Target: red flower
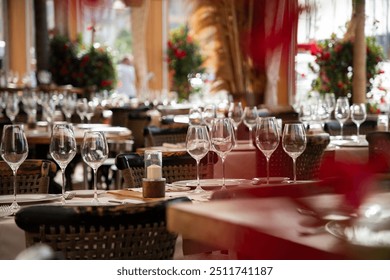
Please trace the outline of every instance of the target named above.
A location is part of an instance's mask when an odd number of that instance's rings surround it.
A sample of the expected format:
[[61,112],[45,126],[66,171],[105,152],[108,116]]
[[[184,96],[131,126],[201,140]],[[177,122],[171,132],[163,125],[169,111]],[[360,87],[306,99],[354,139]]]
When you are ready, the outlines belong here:
[[323,54],[322,53],[322,48],[318,45],[316,43],[312,43],[310,46],[310,50],[311,54],[315,56]]
[[169,48],[172,49],[174,48],[174,45],[173,44],[169,39],[168,43],[167,43]]
[[344,85],[343,82],[339,81],[337,84],[337,87],[341,89],[345,86]]
[[323,60],[329,60],[331,56],[330,53],[331,52],[324,52],[322,56]]
[[382,69],[381,68],[378,72],[378,74],[384,74],[386,72]]
[[338,53],[339,52],[343,49],[343,46],[339,44],[337,44],[334,49],[334,51]]
[[110,80],[102,80],[101,83],[101,87],[106,87],[111,85],[112,83],[112,81]]
[[185,58],[187,54],[186,51],[179,49],[175,49],[174,54],[175,52],[175,56],[179,59]]

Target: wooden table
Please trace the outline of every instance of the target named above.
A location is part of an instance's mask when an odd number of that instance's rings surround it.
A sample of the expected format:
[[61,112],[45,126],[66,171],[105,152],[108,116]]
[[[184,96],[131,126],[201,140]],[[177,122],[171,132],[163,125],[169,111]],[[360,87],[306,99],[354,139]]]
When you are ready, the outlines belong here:
[[[258,198],[212,201],[208,203],[199,204],[183,203],[169,207],[168,212],[168,229],[179,233],[184,237],[214,247],[236,251],[238,258],[249,259],[360,259],[380,258],[384,255],[379,255],[377,250],[369,248],[358,248],[324,231],[317,232],[313,225],[318,221],[314,218],[297,212],[298,205],[297,200],[287,197],[272,197],[268,198]],[[301,199],[303,199],[317,205],[330,205],[340,203],[341,195],[318,195]],[[385,257],[390,257],[388,248]]]
[[[122,140],[129,139],[132,134],[128,128],[116,126],[112,126],[101,124],[74,124],[74,130],[76,141],[79,145],[83,140],[84,132],[89,129],[105,132],[105,137],[106,135],[107,140]],[[39,127],[31,129],[26,126],[25,131],[26,137],[29,144],[47,144],[47,145],[51,143],[51,137],[50,133],[46,127]]]

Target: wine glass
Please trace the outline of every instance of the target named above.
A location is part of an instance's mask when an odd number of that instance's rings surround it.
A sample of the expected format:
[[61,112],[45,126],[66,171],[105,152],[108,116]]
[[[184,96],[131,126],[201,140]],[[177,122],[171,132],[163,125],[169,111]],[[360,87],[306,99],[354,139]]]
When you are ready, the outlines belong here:
[[201,108],[197,107],[193,107],[195,108],[191,108],[189,112],[189,124],[192,125],[200,125],[202,122],[202,112]]
[[197,186],[194,192],[198,193],[203,191],[200,185],[199,170],[199,164],[201,159],[207,154],[210,149],[210,143],[209,134],[206,126],[200,125],[191,125],[188,129],[186,139],[186,149],[189,154],[196,160],[197,170]]
[[266,157],[267,165],[267,184],[269,184],[269,161],[272,154],[277,148],[279,144],[280,140],[280,136],[277,122],[275,117],[263,117],[258,119],[256,130],[256,144],[259,149],[264,155]]
[[339,97],[336,102],[335,113],[335,118],[339,121],[341,130],[340,128],[341,140],[343,137],[343,125],[348,118],[349,118],[350,110],[349,102],[347,97]]
[[53,126],[51,138],[50,149],[50,154],[60,167],[62,174],[62,204],[65,204],[65,170],[70,161],[73,159],[76,154],[77,147],[75,138],[73,128],[71,124],[63,123],[58,123]]
[[212,147],[214,151],[218,154],[222,161],[222,189],[226,189],[225,182],[225,167],[224,163],[228,152],[232,150],[236,142],[234,134],[234,128],[229,118],[218,118],[214,119],[211,132],[210,134]]
[[71,121],[72,114],[74,113],[76,106],[76,97],[77,96],[68,94],[64,98],[63,103],[61,107],[64,114],[68,123],[72,122]]
[[16,94],[12,94],[10,99],[9,97],[6,108],[6,114],[13,124],[19,112],[19,99],[17,95]]
[[244,114],[243,119],[244,124],[248,127],[249,131],[249,144],[252,148],[253,146],[253,138],[252,133],[253,129],[256,125],[257,118],[258,116],[257,107],[255,106],[246,106],[244,110]]
[[333,93],[325,93],[324,101],[329,115],[329,119],[331,119],[332,113],[335,110],[336,102],[335,94]]
[[16,185],[16,179],[17,171],[20,166],[28,156],[28,143],[24,132],[24,128],[22,124],[16,124],[12,125],[4,125],[3,133],[0,150],[1,156],[8,164],[12,170],[13,174],[13,187],[14,197],[10,209],[13,214],[17,212],[20,207],[17,202],[16,199],[17,190]]
[[82,157],[85,163],[89,165],[93,169],[94,175],[94,197],[92,203],[96,204],[100,203],[97,197],[97,170],[103,163],[107,159],[108,155],[108,146],[106,138],[103,132],[99,131],[94,131],[90,130],[85,132],[82,145],[81,152]]
[[367,115],[366,111],[366,107],[364,103],[355,103],[351,105],[350,109],[351,117],[352,121],[356,124],[357,128],[357,141],[359,142],[360,140],[359,138],[360,134],[360,126],[366,119]]
[[305,126],[301,123],[294,123],[290,124],[285,124],[282,137],[282,145],[285,152],[292,158],[293,162],[293,168],[294,184],[296,181],[296,159],[305,151],[307,141],[306,137]]
[[84,122],[84,118],[86,118],[86,113],[88,109],[88,100],[86,98],[82,98],[78,100],[77,99],[76,108],[76,112],[79,116],[82,124]]
[[238,139],[238,128],[239,126],[242,122],[244,115],[244,114],[241,102],[232,102],[229,107],[228,116],[231,120],[234,127],[236,140]]
[[214,119],[216,116],[216,110],[214,105],[210,104],[211,105],[206,105],[203,111],[202,115],[203,121],[207,126],[209,130],[210,131],[211,131],[212,123]]

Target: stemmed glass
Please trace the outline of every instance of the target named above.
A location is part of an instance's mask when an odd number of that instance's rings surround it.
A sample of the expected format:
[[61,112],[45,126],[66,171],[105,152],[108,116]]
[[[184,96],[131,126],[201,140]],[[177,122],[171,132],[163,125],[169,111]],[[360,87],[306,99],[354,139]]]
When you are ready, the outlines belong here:
[[210,143],[209,134],[206,126],[200,125],[191,125],[188,129],[186,139],[186,149],[189,154],[196,160],[197,170],[197,187],[193,192],[198,193],[203,191],[200,185],[199,170],[199,164],[201,159],[207,154],[210,149]]
[[357,128],[357,140],[359,143],[360,139],[359,140],[360,132],[360,126],[366,119],[367,115],[366,111],[366,107],[364,103],[354,103],[356,104],[352,104],[350,108],[351,113],[351,117],[352,121],[356,124]]
[[19,99],[17,95],[16,94],[12,94],[10,99],[9,97],[6,108],[6,114],[12,123],[14,123],[15,119],[19,112]]
[[77,100],[76,107],[76,112],[79,116],[82,124],[84,122],[84,118],[86,118],[86,113],[88,109],[88,100],[86,98],[82,98],[82,99]]
[[58,123],[53,126],[51,138],[51,142],[49,150],[52,157],[57,163],[60,166],[62,174],[62,204],[65,204],[65,170],[70,161],[73,159],[76,154],[77,147],[75,138],[73,128],[71,124],[63,123]]
[[335,118],[339,121],[341,130],[340,128],[341,140],[343,137],[343,126],[346,120],[349,118],[350,110],[349,102],[347,97],[339,97],[336,102],[335,113]]
[[103,163],[107,159],[108,155],[108,146],[106,138],[103,132],[99,131],[92,131],[90,130],[85,132],[82,145],[81,152],[82,157],[85,163],[89,165],[93,169],[94,175],[94,197],[92,201],[93,204],[98,204],[99,202],[97,195],[97,170]]
[[211,104],[212,105],[206,105],[203,111],[202,115],[203,121],[207,126],[209,130],[210,131],[211,131],[212,123],[214,119],[216,116],[216,111],[215,106]]
[[253,146],[253,138],[252,133],[253,129],[256,125],[258,115],[257,108],[256,106],[246,106],[244,110],[244,114],[243,119],[244,124],[248,127],[249,131],[249,144],[252,148]]
[[234,129],[230,119],[228,118],[218,118],[214,119],[211,132],[210,134],[212,147],[214,151],[218,154],[222,161],[222,189],[226,189],[225,182],[225,165],[224,163],[228,152],[232,150],[236,142],[234,134]]
[[236,140],[238,139],[238,127],[242,122],[244,115],[244,114],[241,102],[232,102],[229,107],[228,116],[231,120],[234,127]]
[[275,117],[264,117],[258,119],[256,130],[256,144],[259,149],[264,155],[266,157],[267,165],[267,184],[269,184],[269,161],[272,154],[277,148],[279,144],[280,140],[279,130],[278,127],[277,122]]
[[335,110],[336,102],[335,94],[333,93],[325,93],[324,101],[327,109],[327,111],[329,115],[329,119],[331,119],[332,112]]
[[2,157],[7,163],[10,167],[13,173],[13,187],[14,197],[10,209],[13,214],[17,212],[20,207],[17,202],[16,199],[17,190],[16,185],[16,179],[17,171],[21,164],[24,162],[28,155],[28,143],[24,132],[24,128],[22,124],[16,124],[14,125],[7,125],[4,127],[0,151]]
[[294,123],[292,124],[285,124],[282,137],[282,145],[285,152],[292,158],[293,162],[293,169],[294,183],[296,183],[296,159],[305,151],[307,141],[306,136],[305,128],[304,124],[300,123]]
[[200,125],[202,122],[202,112],[201,108],[197,107],[193,107],[195,108],[191,108],[189,112],[189,124],[192,125]]
[[74,113],[76,106],[76,96],[74,95],[72,95],[68,94],[70,95],[65,95],[62,106],[61,107],[64,114],[68,123],[72,122],[71,121],[72,114]]

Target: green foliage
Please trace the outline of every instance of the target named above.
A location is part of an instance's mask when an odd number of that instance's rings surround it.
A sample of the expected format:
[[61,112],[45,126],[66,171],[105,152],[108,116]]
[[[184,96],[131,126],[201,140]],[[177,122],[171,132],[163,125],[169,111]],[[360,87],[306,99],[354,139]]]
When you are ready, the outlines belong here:
[[192,73],[204,73],[204,68],[202,67],[203,59],[200,53],[200,49],[199,45],[188,33],[188,26],[181,26],[170,31],[170,38],[169,36],[167,55],[169,69],[173,75],[171,89],[177,92],[180,100],[187,99],[190,91],[190,87],[188,79],[188,75]]
[[[353,68],[353,41],[344,41],[333,35],[331,38],[318,42],[316,46],[312,49],[312,54],[316,56],[315,62],[319,66],[318,70],[314,65],[310,64],[309,66],[313,71],[318,73],[318,78],[313,81],[312,85],[312,89],[321,93],[333,92],[338,96],[346,96],[350,93],[353,94],[352,90]],[[380,71],[378,63],[384,59],[383,51],[380,45],[376,41],[374,37],[366,37],[367,53],[367,66],[366,70],[367,76],[367,92],[370,91],[373,85],[373,79]]]
[[125,55],[131,53],[132,53],[132,46],[133,40],[131,32],[127,31],[129,30],[122,30],[120,31],[114,43],[115,49],[117,50],[119,58],[121,58]]
[[81,50],[83,49],[81,44],[77,42],[71,42],[68,38],[58,35],[53,37],[50,43],[50,70],[52,74],[53,82],[59,85],[70,85],[83,88],[96,88],[96,90],[112,90],[116,85],[116,72],[111,55],[108,49],[103,47],[96,48],[92,46],[83,52]]

